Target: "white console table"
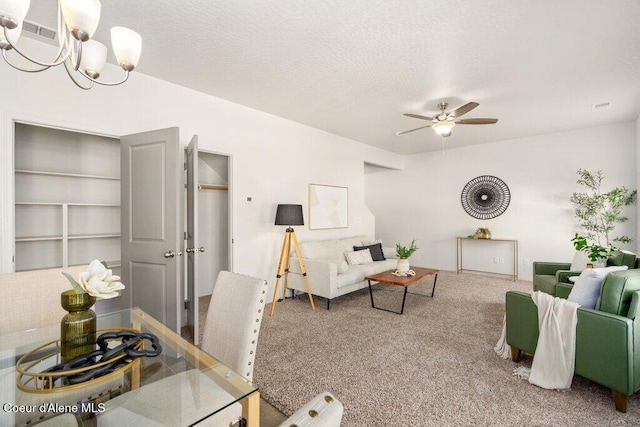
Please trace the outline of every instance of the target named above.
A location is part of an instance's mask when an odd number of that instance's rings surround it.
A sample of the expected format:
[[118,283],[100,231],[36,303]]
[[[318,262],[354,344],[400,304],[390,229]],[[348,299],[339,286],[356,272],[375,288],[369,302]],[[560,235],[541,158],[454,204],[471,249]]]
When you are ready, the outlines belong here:
[[[463,268],[463,241],[471,241],[494,242],[511,242],[513,245],[513,274],[508,276],[511,276],[515,282],[518,280],[518,240],[512,239],[479,239],[467,237],[457,237],[457,274],[464,270],[471,271],[480,271],[478,270],[469,270]],[[495,273],[486,271],[482,271],[484,272],[496,274],[502,274],[500,273]]]

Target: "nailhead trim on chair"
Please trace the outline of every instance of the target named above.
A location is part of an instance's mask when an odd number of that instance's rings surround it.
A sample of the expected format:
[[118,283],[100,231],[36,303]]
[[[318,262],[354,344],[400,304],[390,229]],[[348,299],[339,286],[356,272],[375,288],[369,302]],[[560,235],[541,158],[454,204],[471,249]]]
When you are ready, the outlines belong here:
[[[312,409],[308,411],[308,415],[312,418],[316,418],[319,415],[317,411],[313,409]],[[329,395],[325,395],[324,398],[324,399],[327,403],[331,403],[335,400]],[[296,424],[292,424],[288,427],[298,427],[298,425]]]
[[[253,346],[249,353],[249,354],[253,356],[256,349],[256,338],[251,341],[252,346]],[[261,317],[260,315],[257,319],[256,317],[256,323],[258,323],[258,327],[261,322]],[[259,330],[259,328],[253,330],[253,334],[257,334]],[[257,312],[258,314],[262,313],[262,309],[258,307]],[[251,375],[251,371],[246,372],[246,377],[249,377]],[[268,286],[268,281],[263,281],[264,286]],[[264,303],[264,299],[260,299],[260,305]],[[262,290],[262,294],[266,294],[266,290]],[[252,365],[252,361],[248,362],[248,366]]]

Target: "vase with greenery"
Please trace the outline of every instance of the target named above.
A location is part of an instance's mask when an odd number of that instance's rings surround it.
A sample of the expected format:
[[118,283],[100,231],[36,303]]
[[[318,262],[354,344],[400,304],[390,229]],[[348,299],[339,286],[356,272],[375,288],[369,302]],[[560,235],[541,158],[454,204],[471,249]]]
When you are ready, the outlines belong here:
[[409,271],[410,266],[408,260],[409,257],[419,249],[415,244],[415,239],[413,239],[408,247],[396,243],[396,255],[398,259],[397,266],[397,272],[404,273]]
[[77,281],[67,273],[62,273],[73,287],[61,293],[61,305],[68,313],[61,319],[61,344],[60,349],[62,361],[65,362],[94,350],[96,341],[96,314],[91,308],[95,303],[97,297],[108,299],[118,296],[118,291],[124,289],[124,285],[119,282],[120,277],[113,275],[111,270],[107,268],[106,263],[95,260],[90,263],[88,270],[80,273]]
[[587,235],[576,233],[572,240],[574,246],[576,250],[585,252],[590,260],[594,262],[601,262],[607,258],[612,251],[616,249],[613,242],[628,243],[633,239],[625,235],[613,237],[613,231],[616,225],[625,222],[628,218],[622,214],[624,207],[634,203],[637,191],[632,191],[623,186],[604,192],[600,187],[605,177],[603,171],[591,172],[580,168],[577,172],[578,178],[577,182],[586,189],[582,192],[574,192],[570,199],[575,208],[575,214]]

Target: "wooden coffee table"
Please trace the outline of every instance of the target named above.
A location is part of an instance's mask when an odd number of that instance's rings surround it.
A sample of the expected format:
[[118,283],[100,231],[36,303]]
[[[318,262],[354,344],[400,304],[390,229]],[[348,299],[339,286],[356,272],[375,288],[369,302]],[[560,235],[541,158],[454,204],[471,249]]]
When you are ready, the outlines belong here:
[[[388,271],[368,276],[364,278],[368,283],[371,300],[371,304],[373,308],[399,314],[403,314],[407,294],[409,286],[427,277],[434,276],[433,288],[430,296],[433,297],[434,295],[439,270],[417,267],[410,268],[415,272],[415,276],[396,276],[392,274],[395,270]],[[400,286],[404,287],[404,292],[401,309],[399,312],[375,306],[373,297],[372,282],[371,281],[388,285]],[[414,295],[427,296],[430,295],[415,293],[410,293]]]

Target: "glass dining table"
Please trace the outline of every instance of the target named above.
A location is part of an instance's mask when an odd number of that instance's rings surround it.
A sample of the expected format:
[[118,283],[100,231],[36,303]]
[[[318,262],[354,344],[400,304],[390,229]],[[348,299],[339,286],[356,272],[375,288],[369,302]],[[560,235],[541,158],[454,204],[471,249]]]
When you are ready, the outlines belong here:
[[250,382],[207,353],[190,343],[139,308],[134,308],[97,316],[98,336],[106,331],[133,330],[156,335],[162,352],[154,357],[140,357],[107,375],[69,386],[51,387],[51,378],[39,376],[47,368],[60,363],[60,324],[0,336],[0,426],[29,426],[41,424],[45,426],[103,426],[120,425],[187,426],[200,424],[216,425],[223,414],[240,412],[248,427],[259,426],[259,390]]

